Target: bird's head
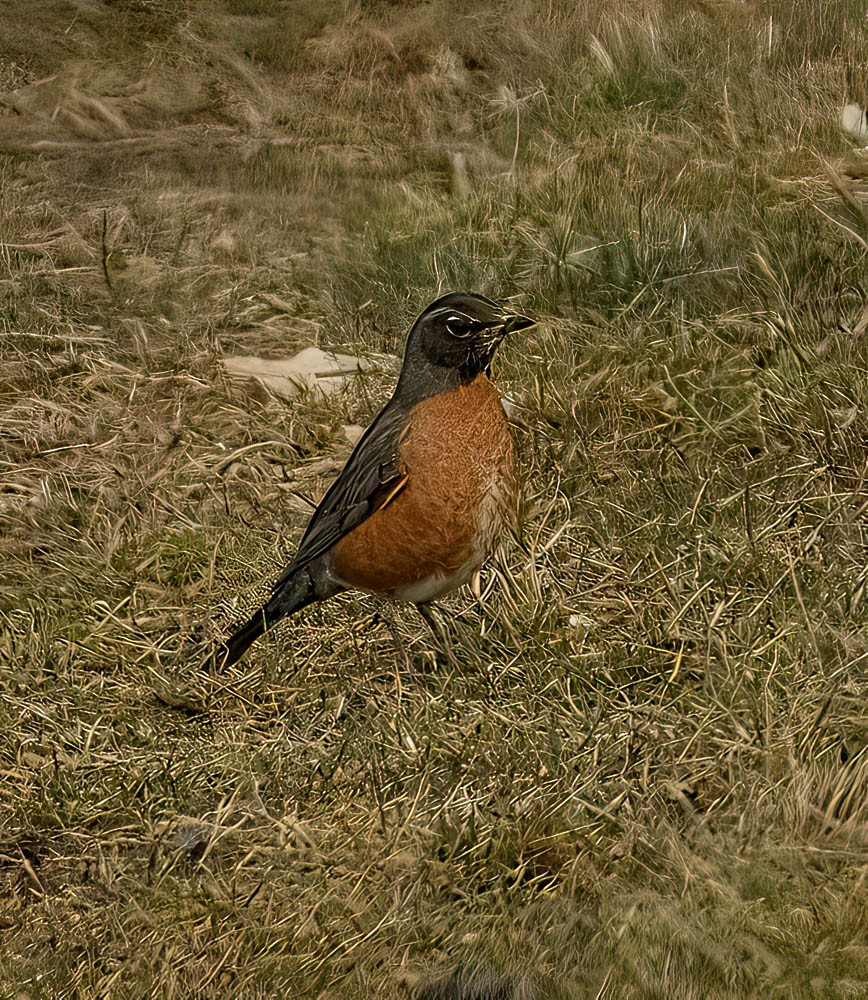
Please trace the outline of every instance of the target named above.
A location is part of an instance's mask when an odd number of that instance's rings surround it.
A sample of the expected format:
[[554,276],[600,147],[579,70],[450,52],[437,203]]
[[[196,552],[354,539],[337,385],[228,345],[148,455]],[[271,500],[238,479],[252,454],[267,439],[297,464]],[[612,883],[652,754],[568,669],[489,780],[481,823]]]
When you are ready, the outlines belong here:
[[532,327],[536,322],[480,294],[452,292],[442,296],[426,307],[414,322],[408,338],[404,362],[405,371],[415,369],[421,361],[427,369],[443,369],[444,381],[470,382],[482,372],[488,372],[495,351],[507,334]]

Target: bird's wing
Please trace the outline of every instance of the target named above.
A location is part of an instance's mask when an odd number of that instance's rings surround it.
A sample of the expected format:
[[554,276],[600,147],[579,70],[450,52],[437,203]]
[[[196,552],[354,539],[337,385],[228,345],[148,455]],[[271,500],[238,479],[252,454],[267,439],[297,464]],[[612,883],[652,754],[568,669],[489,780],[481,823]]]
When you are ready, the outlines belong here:
[[403,407],[387,405],[360,439],[338,477],[326,493],[314,513],[301,540],[296,556],[273,586],[277,591],[296,571],[311,562],[334,546],[337,542],[377,510],[383,507],[398,495],[407,483],[408,475],[400,460],[399,447],[409,432],[409,416]]

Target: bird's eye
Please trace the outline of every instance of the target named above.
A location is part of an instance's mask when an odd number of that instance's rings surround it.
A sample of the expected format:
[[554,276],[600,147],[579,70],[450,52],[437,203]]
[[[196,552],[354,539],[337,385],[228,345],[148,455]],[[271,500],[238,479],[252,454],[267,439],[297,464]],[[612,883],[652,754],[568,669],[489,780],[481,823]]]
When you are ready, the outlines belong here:
[[472,323],[464,317],[455,314],[448,316],[445,322],[447,331],[453,336],[461,338],[468,336],[472,331]]

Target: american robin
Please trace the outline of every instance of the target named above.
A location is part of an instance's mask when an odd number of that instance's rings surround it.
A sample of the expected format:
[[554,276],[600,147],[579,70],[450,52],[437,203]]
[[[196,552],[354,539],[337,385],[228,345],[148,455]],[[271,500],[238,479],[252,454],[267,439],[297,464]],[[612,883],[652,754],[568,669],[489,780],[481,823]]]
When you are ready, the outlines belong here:
[[339,475],[315,509],[294,558],[274,584],[269,601],[214,652],[217,663],[227,666],[237,661],[258,637],[282,618],[351,587],[423,606],[468,582],[490,552],[500,530],[515,512],[516,486],[512,439],[500,396],[488,377],[493,355],[506,334],[531,327],[534,322],[479,294],[449,293],[435,300],[417,317],[408,336],[402,368],[394,394],[362,436]]

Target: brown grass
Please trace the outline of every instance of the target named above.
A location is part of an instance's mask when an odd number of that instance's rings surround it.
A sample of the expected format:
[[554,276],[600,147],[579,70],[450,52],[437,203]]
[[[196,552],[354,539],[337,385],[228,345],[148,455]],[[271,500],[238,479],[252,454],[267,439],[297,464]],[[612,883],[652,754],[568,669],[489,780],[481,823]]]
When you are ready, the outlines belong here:
[[[17,997],[177,996],[855,998],[865,992],[866,333],[864,158],[837,130],[840,107],[865,95],[860,5],[589,3],[286,4],[262,0],[174,4],[127,0],[106,5],[11,4],[0,15],[0,354],[0,719],[1,993]],[[462,593],[441,608],[449,658],[411,610],[344,595],[277,630],[229,672],[210,676],[183,650],[243,617],[293,550],[309,510],[349,450],[344,424],[367,423],[391,391],[407,322],[434,294],[453,286],[515,296],[541,327],[504,351],[495,375],[517,404],[515,429],[526,485],[524,527],[484,572],[482,602]],[[224,377],[223,355],[287,356],[310,343],[374,355],[372,367],[337,397],[285,399]]]

